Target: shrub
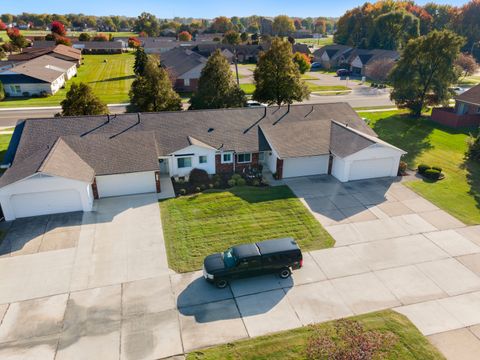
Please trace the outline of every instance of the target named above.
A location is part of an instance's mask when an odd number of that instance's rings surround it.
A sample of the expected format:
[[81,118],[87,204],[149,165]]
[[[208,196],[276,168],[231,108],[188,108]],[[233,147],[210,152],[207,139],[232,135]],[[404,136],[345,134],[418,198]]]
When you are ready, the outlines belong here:
[[426,170],[431,169],[431,167],[425,164],[420,164],[417,169],[418,173],[423,174],[424,174]]
[[216,182],[220,182],[222,179],[222,177],[218,174],[214,174],[212,178],[212,179],[214,183]]
[[431,180],[437,180],[440,178],[441,172],[435,169],[426,169],[423,175],[427,178]]
[[241,175],[237,174],[235,174],[230,178],[232,179],[236,181],[237,181],[242,178]]
[[233,179],[228,180],[228,182],[227,182],[230,187],[232,187],[236,185],[236,181],[232,178]]
[[470,135],[469,139],[467,140],[468,144],[468,150],[466,155],[468,159],[476,161],[480,161],[480,134],[476,137]]
[[194,168],[190,173],[189,177],[189,181],[193,186],[200,185],[206,185],[210,180],[208,174],[205,170],[196,168]]
[[179,192],[180,194],[181,195],[186,195],[187,193],[186,189],[182,188],[182,190],[181,188]]
[[242,178],[241,178],[237,180],[236,183],[237,186],[245,186],[246,184],[246,180]]
[[208,185],[209,189],[213,189],[214,188],[214,184],[211,183]]
[[215,183],[213,184],[215,188],[220,188],[221,184],[220,181],[215,181],[217,182],[213,182]]
[[260,185],[260,181],[258,179],[254,179],[252,183],[253,186],[259,186]]
[[204,184],[200,185],[201,192],[202,190],[203,192],[206,188],[206,185]]
[[201,188],[197,186],[196,188],[195,186],[195,191],[196,193],[201,192]]
[[407,169],[407,163],[403,161],[400,161],[399,165],[398,174],[401,175],[405,174],[405,173]]
[[381,353],[388,350],[396,344],[398,340],[396,335],[391,332],[381,332],[377,330],[366,330],[360,322],[346,319],[338,320],[332,327],[326,327],[314,326],[314,330],[313,334],[308,341],[306,351],[306,358],[310,360],[327,359],[337,360],[350,359],[363,359],[367,360],[383,358]]
[[436,166],[432,166],[431,169],[438,170],[436,171],[442,172],[443,169],[440,167]]

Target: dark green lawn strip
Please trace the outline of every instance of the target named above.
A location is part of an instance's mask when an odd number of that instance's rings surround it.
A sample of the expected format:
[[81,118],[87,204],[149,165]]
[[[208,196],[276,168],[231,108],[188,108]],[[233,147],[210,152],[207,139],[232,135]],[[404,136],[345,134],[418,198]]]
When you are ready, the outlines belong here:
[[[305,327],[297,329],[228,344],[190,353],[186,360],[247,360],[251,359],[260,360],[280,359],[284,360],[305,359],[305,348],[309,337],[312,331],[312,327]],[[438,360],[445,359],[439,352],[418,330],[407,318],[390,310],[352,317],[361,322],[366,329],[396,334],[397,342],[388,352],[384,353],[382,359],[391,360],[412,360],[416,359],[429,360]],[[332,327],[334,321],[318,325],[325,328]]]
[[303,250],[319,249],[333,246],[334,240],[310,213],[287,186],[259,188],[251,187],[239,187],[224,191],[210,191],[200,194],[167,200],[160,203],[169,265],[172,269],[182,272],[191,271],[201,268],[204,257],[214,252],[223,251],[232,245],[288,236],[295,238]]

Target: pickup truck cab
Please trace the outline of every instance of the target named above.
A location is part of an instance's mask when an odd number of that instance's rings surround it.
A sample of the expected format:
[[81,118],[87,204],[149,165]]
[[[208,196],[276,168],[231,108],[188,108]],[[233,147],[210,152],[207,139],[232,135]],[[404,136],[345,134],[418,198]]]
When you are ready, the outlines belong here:
[[234,246],[223,252],[210,255],[205,258],[203,268],[203,274],[205,279],[209,282],[213,283],[219,288],[225,288],[230,280],[235,279],[261,275],[271,273],[276,273],[283,279],[288,278],[291,274],[291,270],[295,270],[301,268],[303,264],[302,252],[293,238],[284,238],[263,241],[251,244],[246,244]]

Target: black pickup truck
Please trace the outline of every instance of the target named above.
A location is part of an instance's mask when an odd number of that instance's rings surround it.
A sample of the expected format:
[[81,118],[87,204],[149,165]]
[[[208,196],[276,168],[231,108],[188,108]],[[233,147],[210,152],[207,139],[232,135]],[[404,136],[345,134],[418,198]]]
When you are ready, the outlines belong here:
[[207,256],[204,261],[203,270],[204,278],[209,282],[213,283],[219,288],[225,288],[230,280],[240,278],[261,275],[269,273],[278,273],[281,278],[288,278],[291,274],[291,270],[302,268],[303,260],[301,251],[293,238],[284,238],[263,241],[251,244],[246,244],[234,246],[222,253],[218,253]]

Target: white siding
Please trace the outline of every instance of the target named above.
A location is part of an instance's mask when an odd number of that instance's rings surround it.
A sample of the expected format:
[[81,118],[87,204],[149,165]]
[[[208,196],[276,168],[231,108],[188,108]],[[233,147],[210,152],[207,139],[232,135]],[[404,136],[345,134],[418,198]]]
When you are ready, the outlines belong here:
[[328,172],[329,155],[322,155],[320,156],[290,158],[284,159],[283,166],[283,178],[314,175],[325,174]]
[[205,64],[199,64],[199,65],[189,71],[185,73],[180,75],[178,78],[181,79],[199,79],[201,74],[201,72],[205,66]]
[[332,168],[332,175],[338,179],[339,181],[344,182],[348,181],[348,178],[346,172],[346,161],[342,158],[334,156]]
[[57,177],[41,175],[36,175],[26,179],[4,187],[0,189],[0,201],[5,217],[7,221],[14,220],[20,217],[24,217],[57,213],[76,211],[91,211],[93,203],[93,195],[91,189],[91,184],[79,181]]
[[[170,176],[188,176],[194,168],[204,169],[209,174],[216,174],[215,162],[215,158],[216,150],[211,148],[203,147],[195,145],[192,145],[177,151],[173,153],[170,159]],[[178,164],[177,159],[180,157],[192,157],[192,166],[185,168],[178,168]],[[207,156],[207,163],[201,164],[199,162],[199,156]]]
[[359,69],[363,68],[363,64],[359,57],[358,56],[352,61],[351,65],[352,67],[361,68]]
[[108,197],[126,195],[156,192],[155,171],[149,171],[147,172],[140,172],[120,174],[99,176],[96,177],[96,181],[99,197]]
[[264,162],[272,174],[275,173],[276,173],[277,156],[275,152],[273,151],[269,151],[265,152],[265,160]]

